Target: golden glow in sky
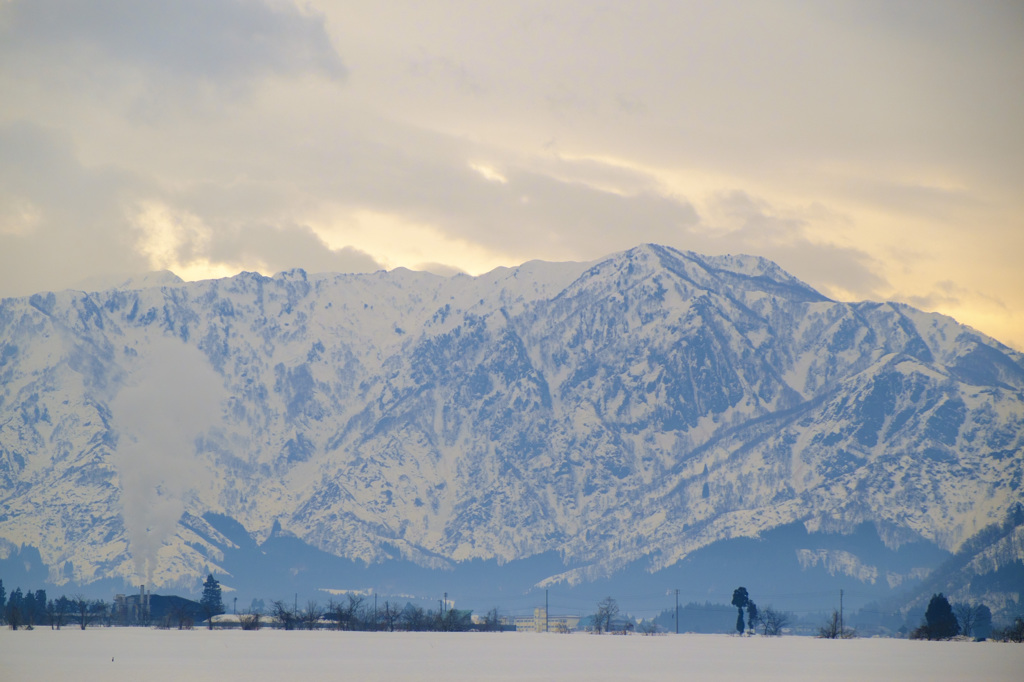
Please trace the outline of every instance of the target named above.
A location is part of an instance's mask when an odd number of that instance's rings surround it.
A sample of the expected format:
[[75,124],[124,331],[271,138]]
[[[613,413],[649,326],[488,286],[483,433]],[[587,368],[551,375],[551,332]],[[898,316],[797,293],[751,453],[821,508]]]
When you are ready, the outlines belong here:
[[767,257],[829,296],[845,300],[896,300],[951,315],[1019,349],[1024,348],[1024,290],[1018,264],[1024,239],[1024,6],[1019,3],[888,2],[774,3],[639,2],[479,3],[460,1],[351,3],[329,0],[308,3],[212,0],[140,3],[11,0],[0,8],[0,297],[65,288],[104,274],[169,269],[186,279],[223,277],[245,270],[369,271],[395,267],[475,274],[532,260],[592,260],[648,241],[703,253],[747,253]]

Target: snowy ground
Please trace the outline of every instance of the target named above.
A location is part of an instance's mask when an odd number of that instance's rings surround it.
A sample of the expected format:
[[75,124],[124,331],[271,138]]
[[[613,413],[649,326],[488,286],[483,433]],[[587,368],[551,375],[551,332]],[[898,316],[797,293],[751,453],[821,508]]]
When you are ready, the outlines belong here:
[[0,629],[0,680],[70,680],[83,681],[244,680],[248,682],[318,679],[340,679],[365,681],[442,680],[449,682],[489,680],[644,680],[743,680],[800,682],[806,680],[948,680],[981,679],[990,680],[1024,680],[1024,645],[995,643],[927,642],[885,639],[825,640],[799,637],[769,638],[740,638],[724,635],[610,636],[503,633],[493,634],[287,632],[264,630],[258,632],[116,628],[13,631]]

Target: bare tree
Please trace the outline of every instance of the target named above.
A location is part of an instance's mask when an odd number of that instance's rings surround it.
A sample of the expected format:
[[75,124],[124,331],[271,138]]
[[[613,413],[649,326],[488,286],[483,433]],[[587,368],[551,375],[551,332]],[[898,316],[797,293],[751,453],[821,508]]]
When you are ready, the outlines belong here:
[[333,627],[336,629],[342,629],[342,619],[344,611],[343,605],[332,597],[330,597],[325,607],[324,612],[324,616],[330,621],[334,623]]
[[92,611],[90,602],[83,595],[79,594],[73,598],[73,606],[78,615],[80,627],[83,631],[86,629],[92,615]]
[[819,638],[834,639],[839,638],[840,633],[839,618],[839,614],[837,610],[833,610],[831,617],[820,627],[818,636]]
[[294,630],[298,619],[298,614],[282,600],[277,600],[272,602],[271,609],[272,615],[285,630]]
[[241,629],[247,631],[258,631],[261,626],[261,615],[259,610],[244,610],[239,617],[239,621]]
[[324,611],[315,600],[308,600],[306,609],[301,612],[300,617],[302,622],[308,630],[314,630],[318,625],[320,619],[323,615]]
[[365,598],[361,595],[347,594],[348,603],[345,610],[348,627],[345,629],[356,629],[364,626],[367,619]]
[[1024,619],[1017,617],[1013,623],[1003,628],[999,628],[995,629],[991,632],[992,638],[998,641],[1020,643],[1024,642]]
[[353,630],[358,629],[363,618],[364,604],[364,599],[361,595],[347,594],[347,603],[336,601],[332,598],[329,602],[327,608],[328,617],[335,622],[335,627],[340,630]]
[[978,625],[985,609],[984,605],[974,605],[966,603],[958,603],[953,606],[954,614],[960,626],[961,634],[971,637],[975,635],[975,629]]
[[193,620],[184,601],[178,602],[177,601],[172,603],[167,616],[167,623],[169,628],[172,623],[176,623],[179,630],[187,629],[191,630],[193,626]]
[[93,620],[97,621],[102,625],[104,624],[109,626],[111,624],[112,614],[111,605],[102,599],[98,599],[91,602],[90,609]]
[[766,607],[759,615],[759,622],[763,634],[767,636],[781,636],[783,628],[790,624],[790,615],[781,611],[777,611],[771,607]]
[[401,612],[393,605],[391,605],[389,601],[384,601],[383,610],[380,614],[380,621],[384,629],[389,632],[393,632],[398,621]]
[[834,639],[838,638],[847,639],[857,637],[855,632],[852,628],[841,627],[840,615],[838,610],[833,610],[832,614],[829,619],[824,625],[820,627],[818,637],[823,638]]
[[410,603],[402,610],[399,620],[399,627],[407,631],[414,632],[430,630],[431,619],[423,608]]
[[501,625],[498,607],[494,607],[489,611],[488,611],[481,626],[481,630],[489,632],[499,632],[501,629]]
[[594,633],[599,634],[611,631],[613,621],[617,616],[619,612],[619,608],[616,600],[610,596],[601,600],[597,605],[597,611],[594,616]]
[[645,619],[639,624],[638,630],[641,634],[649,636],[660,634],[662,630],[652,619]]

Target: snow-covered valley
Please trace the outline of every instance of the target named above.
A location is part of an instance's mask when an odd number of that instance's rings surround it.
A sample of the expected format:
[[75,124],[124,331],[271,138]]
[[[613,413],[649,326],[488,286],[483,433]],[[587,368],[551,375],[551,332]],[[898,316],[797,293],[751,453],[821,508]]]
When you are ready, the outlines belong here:
[[140,628],[100,628],[85,630],[0,631],[0,671],[5,679],[71,679],[90,682],[245,680],[249,682],[314,679],[351,679],[365,682],[514,680],[518,682],[547,681],[689,680],[693,682],[752,679],[809,682],[823,679],[882,682],[921,679],[937,682],[983,679],[993,682],[1017,682],[1024,667],[1024,646],[1000,643],[934,642],[882,639],[824,640],[802,637],[738,637],[723,635],[611,636],[502,633],[385,633],[193,631],[168,631]]

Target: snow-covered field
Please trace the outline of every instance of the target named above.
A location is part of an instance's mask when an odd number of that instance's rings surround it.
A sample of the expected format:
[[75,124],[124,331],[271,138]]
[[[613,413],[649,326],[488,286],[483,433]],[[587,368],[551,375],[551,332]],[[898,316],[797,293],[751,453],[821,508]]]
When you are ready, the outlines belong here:
[[1024,646],[1002,643],[929,642],[883,639],[825,640],[797,637],[771,638],[739,638],[725,635],[611,636],[504,633],[494,634],[288,632],[264,630],[259,632],[114,628],[0,631],[0,681],[59,680],[122,682],[177,680],[245,680],[249,682],[336,679],[369,681],[442,680],[447,682],[491,680],[645,680],[743,680],[799,682],[805,680],[981,680],[1024,680]]

